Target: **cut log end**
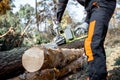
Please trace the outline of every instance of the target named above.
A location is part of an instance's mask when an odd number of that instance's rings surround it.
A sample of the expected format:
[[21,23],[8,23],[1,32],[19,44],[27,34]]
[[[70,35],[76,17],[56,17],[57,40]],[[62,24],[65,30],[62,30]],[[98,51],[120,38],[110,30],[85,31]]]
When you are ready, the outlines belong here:
[[29,49],[27,50],[26,50],[22,57],[22,64],[25,69],[29,72],[34,72],[39,70],[42,66],[44,62],[44,51],[41,49],[37,47],[33,47]]

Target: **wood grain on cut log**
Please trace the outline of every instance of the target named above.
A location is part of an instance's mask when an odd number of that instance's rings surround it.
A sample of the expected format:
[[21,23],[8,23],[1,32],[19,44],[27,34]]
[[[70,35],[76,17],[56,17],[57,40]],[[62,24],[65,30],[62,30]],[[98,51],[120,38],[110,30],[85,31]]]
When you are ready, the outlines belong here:
[[26,70],[30,72],[34,72],[39,70],[43,64],[44,58],[44,50],[42,50],[38,47],[33,47],[31,48],[26,51],[25,52],[22,57],[22,63]]
[[16,48],[9,51],[6,51],[0,52],[0,80],[3,80],[10,77],[15,76],[20,74],[18,73],[24,72],[25,69],[23,68],[21,59],[22,57],[22,53],[23,55],[24,51],[28,49],[28,47],[23,47],[21,48]]
[[[63,67],[67,64],[68,64],[73,61],[79,58],[84,52],[84,50],[82,49],[66,49],[68,48],[64,49],[66,48],[56,49],[50,49],[35,47],[31,47],[33,48],[28,49],[23,56],[23,57],[22,61],[23,65],[27,71],[32,72],[37,71],[38,69],[37,65],[38,66],[41,66],[41,69],[49,69],[54,67],[58,68],[62,68]],[[41,62],[44,61],[43,63],[40,63],[40,61],[41,59]],[[32,57],[31,55],[30,53],[32,53]],[[35,65],[35,61],[37,61],[36,63]],[[39,51],[40,52],[42,53],[38,53]],[[39,58],[38,55],[38,54],[39,54]],[[36,59],[40,59],[38,60]],[[31,51],[33,52],[30,52]],[[40,67],[39,68],[40,70]]]

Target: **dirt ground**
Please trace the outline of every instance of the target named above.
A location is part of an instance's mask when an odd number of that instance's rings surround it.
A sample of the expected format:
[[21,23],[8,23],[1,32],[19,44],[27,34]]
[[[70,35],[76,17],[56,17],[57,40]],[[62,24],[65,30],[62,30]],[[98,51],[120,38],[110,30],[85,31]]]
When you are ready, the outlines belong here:
[[120,80],[120,26],[119,28],[113,29],[108,31],[108,32],[105,43],[105,47],[107,58],[107,69],[109,74],[107,75],[109,76],[108,79],[109,80]]

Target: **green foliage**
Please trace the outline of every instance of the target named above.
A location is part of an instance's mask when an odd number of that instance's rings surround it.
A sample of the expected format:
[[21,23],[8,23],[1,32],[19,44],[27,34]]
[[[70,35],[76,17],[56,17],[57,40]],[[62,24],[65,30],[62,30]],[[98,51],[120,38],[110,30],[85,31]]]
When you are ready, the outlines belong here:
[[[0,29],[1,27],[0,31],[0,35],[5,34],[3,33],[7,32],[10,27],[14,27],[14,29],[17,29],[14,31],[20,32],[21,31],[20,27],[21,27],[19,23],[21,23],[18,21],[20,21],[18,17],[13,14],[13,12],[9,11],[7,11],[6,15],[2,15],[0,18]],[[20,30],[17,30],[18,28]]]
[[19,17],[22,18],[30,19],[31,15],[35,14],[34,13],[34,8],[29,5],[30,4],[26,4],[23,6],[24,5],[20,5],[20,9],[18,13],[19,13]]
[[120,57],[119,57],[116,59],[114,60],[116,61],[114,65],[117,66],[119,66],[120,64]]

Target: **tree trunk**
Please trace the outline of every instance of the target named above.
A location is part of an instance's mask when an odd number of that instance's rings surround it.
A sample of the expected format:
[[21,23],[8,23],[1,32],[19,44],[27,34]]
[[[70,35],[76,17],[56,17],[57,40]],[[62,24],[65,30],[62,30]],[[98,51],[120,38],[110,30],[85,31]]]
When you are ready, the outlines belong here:
[[32,72],[38,71],[40,69],[48,69],[56,67],[57,68],[61,68],[65,66],[75,60],[82,56],[82,55],[84,52],[84,50],[82,49],[69,49],[65,48],[57,49],[48,49],[44,48],[42,49],[38,47],[33,47],[29,49],[28,49],[23,56],[22,61],[23,65],[27,71]]
[[12,50],[8,51],[0,52],[0,80],[3,80],[10,77],[15,76],[22,72],[24,72],[24,68],[23,68],[21,60],[22,56],[22,55],[24,52],[24,51],[28,49],[27,47],[24,47],[20,48],[16,48]]

